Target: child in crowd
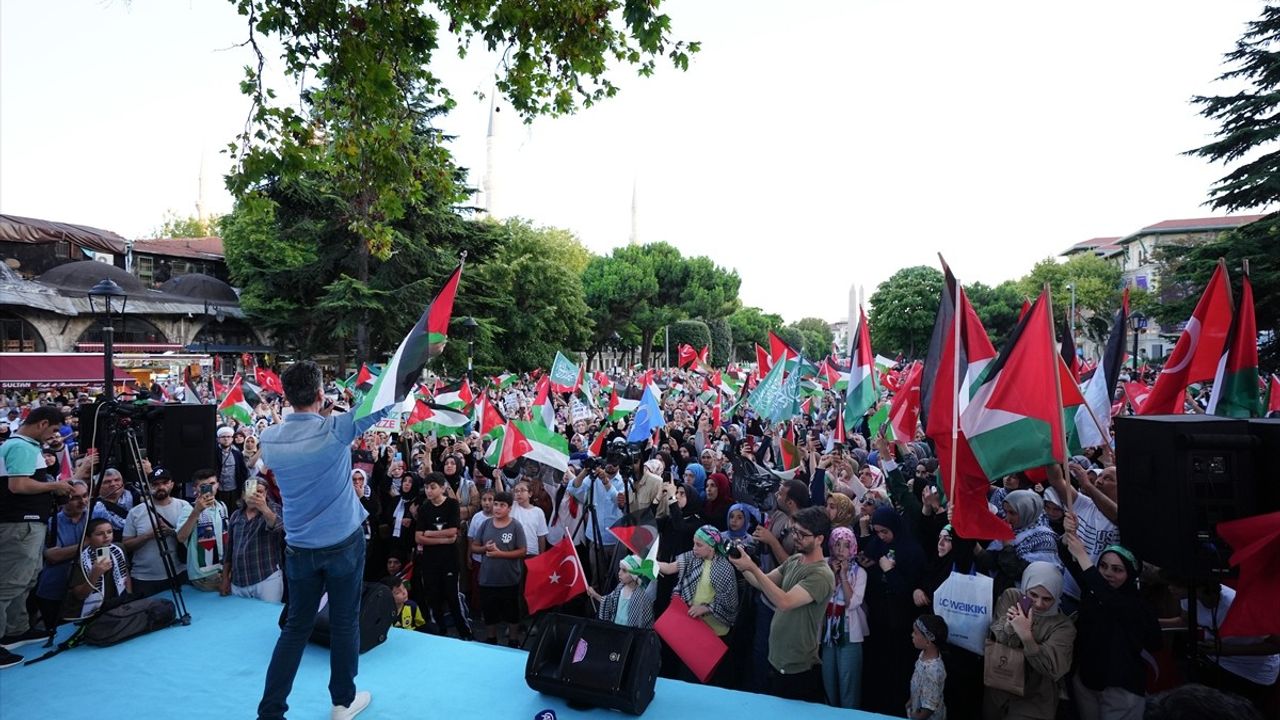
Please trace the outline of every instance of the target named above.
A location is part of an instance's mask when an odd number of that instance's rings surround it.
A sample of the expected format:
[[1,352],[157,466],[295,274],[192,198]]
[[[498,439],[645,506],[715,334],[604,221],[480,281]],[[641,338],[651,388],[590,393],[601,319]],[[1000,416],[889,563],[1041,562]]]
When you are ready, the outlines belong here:
[[910,683],[910,699],[907,705],[907,717],[913,720],[946,720],[946,709],[943,697],[946,675],[945,666],[940,655],[940,647],[946,643],[948,625],[940,616],[926,613],[917,618],[912,628],[912,644],[920,651]]

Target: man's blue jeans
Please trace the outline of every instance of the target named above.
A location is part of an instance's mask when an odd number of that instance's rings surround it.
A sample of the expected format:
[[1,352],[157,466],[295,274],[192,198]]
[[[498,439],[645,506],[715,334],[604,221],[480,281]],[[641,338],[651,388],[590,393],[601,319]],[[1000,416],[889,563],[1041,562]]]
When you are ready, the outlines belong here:
[[317,549],[286,547],[285,570],[288,586],[287,618],[276,645],[267,671],[264,694],[258,709],[258,717],[262,720],[283,719],[288,708],[287,703],[304,648],[313,630],[322,594],[328,593],[327,605],[330,622],[330,651],[331,673],[329,688],[333,705],[350,706],[356,691],[354,680],[358,670],[358,620],[363,587],[365,556],[365,542],[362,529],[357,529],[351,536],[336,545]]

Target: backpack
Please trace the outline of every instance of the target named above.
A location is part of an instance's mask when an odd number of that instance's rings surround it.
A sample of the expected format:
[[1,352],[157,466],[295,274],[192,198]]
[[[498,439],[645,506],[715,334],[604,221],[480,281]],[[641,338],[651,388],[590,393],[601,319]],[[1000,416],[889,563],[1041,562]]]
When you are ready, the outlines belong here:
[[124,603],[103,612],[91,620],[82,640],[88,644],[102,647],[114,645],[134,637],[167,627],[176,620],[175,606],[171,600],[156,598],[145,598]]

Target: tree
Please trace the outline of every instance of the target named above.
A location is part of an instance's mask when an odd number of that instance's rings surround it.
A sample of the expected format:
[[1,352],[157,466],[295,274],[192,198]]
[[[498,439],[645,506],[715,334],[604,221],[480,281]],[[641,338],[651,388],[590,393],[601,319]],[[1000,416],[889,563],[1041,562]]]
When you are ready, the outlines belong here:
[[1226,64],[1233,66],[1220,75],[1218,80],[1229,82],[1234,88],[1245,84],[1249,88],[1223,96],[1196,96],[1191,100],[1201,107],[1201,115],[1220,124],[1214,141],[1185,153],[1228,165],[1248,157],[1247,162],[1237,167],[1211,187],[1209,204],[1214,208],[1232,211],[1269,206],[1280,200],[1280,150],[1276,146],[1280,131],[1280,6],[1266,5],[1260,18],[1251,22],[1233,50],[1225,55]]
[[[384,0],[360,3],[230,0],[248,23],[248,44],[257,56],[240,85],[251,106],[245,129],[229,148],[236,164],[226,184],[238,202],[269,203],[300,188],[323,198],[329,215],[309,219],[337,230],[312,237],[340,243],[343,276],[311,276],[309,281],[325,283],[328,308],[346,307],[359,359],[371,355],[373,313],[380,296],[370,285],[377,263],[385,263],[408,242],[399,224],[409,215],[448,212],[467,197],[464,179],[433,121],[454,105],[449,92],[432,71],[442,17],[465,45],[478,36],[489,49],[504,53],[495,78],[497,86],[527,120],[541,114],[567,113],[617,93],[608,72],[619,65],[636,66],[643,76],[652,72],[658,57],[666,55],[675,66],[684,69],[698,44],[672,40],[669,17],[657,12],[658,2],[628,2],[620,14],[618,0],[587,0],[575,3],[527,3],[514,0],[434,0]],[[265,37],[280,47],[286,79],[300,89],[300,103],[280,103],[264,78],[265,58],[259,40]],[[248,212],[261,217],[260,207]]]
[[1280,329],[1280,254],[1275,251],[1280,238],[1280,219],[1273,215],[1265,219],[1222,234],[1215,239],[1203,243],[1186,245],[1164,244],[1155,252],[1160,269],[1159,303],[1149,303],[1147,312],[1154,315],[1162,326],[1170,327],[1189,319],[1220,258],[1225,260],[1231,276],[1234,300],[1239,300],[1243,260],[1248,260],[1254,295],[1257,329],[1260,335],[1259,362],[1266,372],[1280,372],[1280,345],[1276,336]]
[[943,274],[939,270],[926,266],[915,266],[899,270],[878,286],[870,299],[871,308],[868,319],[873,347],[876,351],[890,356],[902,354],[909,358],[923,357],[927,350],[944,282]]
[[765,313],[758,307],[741,307],[727,318],[731,330],[735,360],[750,362],[755,360],[754,345],[759,345],[768,349],[768,331],[782,329],[783,321],[780,315]]
[[510,370],[522,372],[547,364],[559,349],[583,348],[589,342],[591,325],[581,277],[590,255],[573,234],[561,229],[536,227],[524,220],[512,219],[496,227],[505,237],[505,243],[474,274],[478,321],[492,332],[495,342],[483,344],[477,353],[477,361],[490,370]]
[[[1056,323],[1062,323],[1069,316],[1071,292],[1068,286],[1074,286],[1078,330],[1083,329],[1095,343],[1106,343],[1106,326],[1120,299],[1121,291],[1122,269],[1092,254],[1085,253],[1073,256],[1063,264],[1052,258],[1046,258],[1035,265],[1029,274],[1019,281],[1019,288],[1025,297],[1033,299],[1039,295],[1046,283],[1050,286]],[[1102,324],[1083,322],[1089,317],[1102,317]],[[1104,328],[1099,336],[1099,327]]]
[[165,213],[162,224],[151,231],[151,238],[185,238],[218,236],[220,216],[214,216],[203,219],[196,216],[180,216],[175,212],[170,210]]
[[977,281],[965,287],[966,294],[983,324],[994,347],[1001,348],[1016,325],[1024,297],[1018,281],[1010,280],[1002,283],[993,288]]
[[827,322],[819,318],[809,317],[792,323],[789,327],[799,332],[803,338],[802,344],[796,348],[801,349],[806,357],[815,361],[827,357],[831,352],[834,336]]
[[698,320],[684,320],[671,324],[670,329],[669,350],[670,356],[666,361],[667,366],[675,366],[678,361],[678,347],[682,344],[688,344],[698,351],[703,347],[710,347],[712,340],[711,332],[706,323]]
[[727,318],[714,318],[705,321],[710,332],[711,340],[710,362],[713,367],[723,368],[727,366],[730,361],[733,350],[733,339],[731,327]]
[[[806,339],[804,333],[793,326],[786,326],[778,328],[774,331],[777,336],[797,351],[803,351],[804,344]],[[766,342],[763,346],[766,350],[770,349],[769,344]]]

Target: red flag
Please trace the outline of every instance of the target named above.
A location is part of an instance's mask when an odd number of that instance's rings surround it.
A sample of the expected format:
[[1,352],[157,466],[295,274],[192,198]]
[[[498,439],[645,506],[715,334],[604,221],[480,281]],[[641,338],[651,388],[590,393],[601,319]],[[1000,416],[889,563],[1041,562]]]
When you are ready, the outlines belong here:
[[691,617],[688,607],[680,596],[675,595],[667,609],[655,623],[654,629],[701,682],[706,683],[728,651],[728,647],[703,620]]
[[506,422],[504,426],[504,431],[498,463],[498,467],[505,467],[511,462],[533,451],[532,445],[514,423]]
[[[229,388],[218,380],[216,376],[211,376],[215,397],[219,402],[224,397]],[[233,380],[233,385],[236,383]]]
[[1220,262],[1177,343],[1141,410],[1136,411],[1139,415],[1180,414],[1184,411],[1184,398],[1186,389],[1190,384],[1212,379],[1215,375],[1232,319],[1233,311],[1225,263]]
[[757,373],[760,375],[767,374],[768,370],[772,367],[772,361],[767,353],[759,344],[755,344],[756,359],[758,368]]
[[1269,398],[1266,409],[1267,413],[1280,411],[1280,377],[1272,373],[1269,380]]
[[714,432],[718,431],[722,423],[721,410],[721,402],[719,393],[718,392],[713,406],[710,424],[711,424],[710,430]]
[[587,591],[587,585],[582,567],[571,539],[567,535],[541,555],[526,560],[527,579],[524,593],[529,613],[532,614],[544,609],[560,605]]
[[1024,297],[1024,301],[1022,305],[1019,313],[1018,322],[1021,322],[1022,320],[1031,309],[1031,303],[1029,299]]
[[502,425],[504,421],[503,417],[488,399],[487,395],[482,395],[476,407],[476,414],[479,419],[479,431],[482,436],[487,435],[495,428]]
[[601,430],[589,447],[588,451],[592,456],[599,457],[603,457],[605,440],[610,432],[610,428],[607,423]]
[[698,354],[691,345],[682,343],[678,347],[678,366],[682,368],[693,365],[698,360]]
[[785,361],[791,359],[799,357],[799,353],[771,330],[769,331],[770,353],[771,365],[781,360]]
[[262,389],[282,395],[284,394],[282,383],[278,375],[274,372],[266,368],[260,367],[255,368],[255,376],[258,384]]
[[896,440],[904,443],[914,441],[920,413],[920,391],[923,372],[923,362],[915,361],[904,371],[905,375],[891,400],[891,405],[889,421]]
[[1142,410],[1150,395],[1151,389],[1143,383],[1137,382],[1125,382],[1123,386],[1125,398],[1129,403],[1133,410],[1134,414],[1142,414]]
[[365,391],[369,390],[372,386],[377,376],[372,373],[366,364],[362,364],[358,372],[355,382],[355,389]]
[[1275,612],[1275,599],[1280,593],[1280,512],[1222,522],[1216,526],[1217,533],[1234,549],[1229,564],[1240,567],[1240,575],[1235,598],[1221,627],[1221,636],[1263,636],[1280,634],[1280,613]]

